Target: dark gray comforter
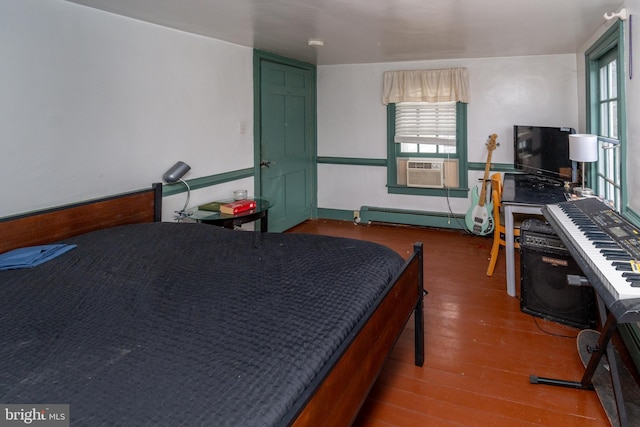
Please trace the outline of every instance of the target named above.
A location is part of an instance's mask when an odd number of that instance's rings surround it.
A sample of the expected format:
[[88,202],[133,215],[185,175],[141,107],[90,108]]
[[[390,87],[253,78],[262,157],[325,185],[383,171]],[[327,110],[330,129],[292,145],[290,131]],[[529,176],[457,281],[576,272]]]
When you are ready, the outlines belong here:
[[112,228],[65,240],[78,245],[76,249],[31,270],[0,271],[0,403],[69,403],[73,425],[168,425],[249,426],[278,424],[325,363],[404,263],[400,256],[388,248],[368,242],[311,235],[240,232],[199,224],[154,223]]

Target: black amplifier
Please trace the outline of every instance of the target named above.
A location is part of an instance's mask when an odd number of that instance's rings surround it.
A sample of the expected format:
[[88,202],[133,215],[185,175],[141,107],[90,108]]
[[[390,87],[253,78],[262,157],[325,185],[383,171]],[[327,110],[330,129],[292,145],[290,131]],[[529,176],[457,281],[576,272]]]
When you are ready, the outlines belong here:
[[549,224],[538,219],[531,218],[524,221],[521,226],[520,244],[532,249],[536,248],[553,250],[557,250],[563,253],[567,251],[566,247]]
[[582,272],[550,225],[538,219],[527,219],[522,223],[520,236],[521,258],[521,296],[520,305],[523,312],[539,317],[580,328],[594,328],[596,324],[596,306],[594,290],[589,286],[573,286],[567,284],[567,275],[582,275]]

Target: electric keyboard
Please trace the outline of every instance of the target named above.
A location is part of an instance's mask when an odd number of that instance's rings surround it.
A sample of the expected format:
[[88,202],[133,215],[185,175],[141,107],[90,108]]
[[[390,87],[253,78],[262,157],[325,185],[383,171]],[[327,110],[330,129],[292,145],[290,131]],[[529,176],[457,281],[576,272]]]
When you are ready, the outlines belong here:
[[[596,292],[602,328],[597,343],[588,350],[592,353],[580,382],[530,376],[530,382],[536,384],[546,384],[587,390],[592,389],[594,376],[602,363],[602,358],[606,355],[608,359],[612,388],[617,411],[614,424],[626,427],[631,424],[638,425],[627,413],[620,380],[620,373],[613,348],[610,342],[619,323],[640,322],[640,231],[597,198],[586,198],[546,206],[542,208],[544,216],[554,229]],[[635,411],[629,415],[638,415]]]
[[[549,221],[581,267],[584,274],[610,307],[614,302],[640,299],[640,231],[597,198],[586,198],[547,206],[542,209],[546,219]],[[628,310],[628,304],[624,304]]]

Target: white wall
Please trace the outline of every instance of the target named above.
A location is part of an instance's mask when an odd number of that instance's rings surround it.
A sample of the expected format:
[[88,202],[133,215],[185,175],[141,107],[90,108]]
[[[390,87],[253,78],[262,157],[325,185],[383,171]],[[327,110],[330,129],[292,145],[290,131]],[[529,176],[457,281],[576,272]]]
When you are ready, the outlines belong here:
[[[186,180],[253,166],[253,105],[252,49],[144,23],[60,0],[3,0],[0,4],[0,51],[3,55],[0,70],[0,216],[147,187],[160,180],[163,172],[180,159],[192,166]],[[214,189],[197,191],[192,194],[193,203],[231,195],[231,188],[221,186]],[[184,194],[165,199],[165,213],[182,208]],[[252,192],[254,181],[250,179],[239,183]],[[239,122],[246,123],[246,133],[239,133]]]
[[[430,69],[456,67],[469,68],[471,97],[468,109],[469,161],[485,163],[487,155],[485,144],[489,135],[496,132],[500,146],[493,154],[492,163],[513,163],[513,124],[578,127],[578,101],[576,59],[575,55],[544,56],[370,64],[318,66],[318,156],[377,158],[386,158],[386,108],[381,101],[383,71],[391,70]],[[383,207],[398,207],[428,211],[447,212],[450,206],[454,213],[465,213],[470,204],[470,200],[388,194],[386,187],[386,167],[375,167],[320,164],[318,169],[319,207],[325,208],[355,210],[364,205]],[[471,187],[484,175],[482,171],[473,171],[468,178]]]

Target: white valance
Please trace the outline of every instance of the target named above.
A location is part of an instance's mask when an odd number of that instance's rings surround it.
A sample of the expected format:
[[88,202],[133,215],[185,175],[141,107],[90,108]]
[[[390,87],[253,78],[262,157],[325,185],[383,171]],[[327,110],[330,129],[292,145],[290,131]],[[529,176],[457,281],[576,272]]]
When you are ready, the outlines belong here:
[[384,73],[384,78],[382,102],[386,105],[390,103],[407,102],[446,102],[451,101],[469,103],[469,87],[468,68],[452,68],[450,69],[424,70],[390,71]]

